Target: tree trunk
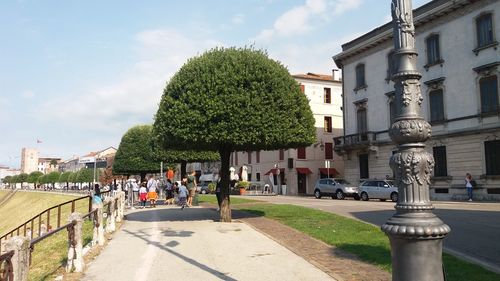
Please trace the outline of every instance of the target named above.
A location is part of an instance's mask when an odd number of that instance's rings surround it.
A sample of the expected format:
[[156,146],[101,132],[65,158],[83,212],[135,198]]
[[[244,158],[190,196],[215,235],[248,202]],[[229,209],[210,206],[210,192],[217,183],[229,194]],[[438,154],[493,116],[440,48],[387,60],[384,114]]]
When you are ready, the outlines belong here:
[[222,188],[221,189],[221,198],[220,219],[221,222],[231,222],[231,218],[230,197],[230,190],[229,185],[230,181],[229,174],[229,166],[231,150],[229,147],[224,147],[219,150],[221,161],[221,169],[220,174],[222,174],[221,181]]
[[188,161],[182,160],[181,163],[181,171],[180,175],[181,181],[183,177],[186,176],[187,172],[186,170],[187,162]]
[[140,187],[140,184],[146,180],[146,173],[142,172],[140,173],[141,181],[139,184]]

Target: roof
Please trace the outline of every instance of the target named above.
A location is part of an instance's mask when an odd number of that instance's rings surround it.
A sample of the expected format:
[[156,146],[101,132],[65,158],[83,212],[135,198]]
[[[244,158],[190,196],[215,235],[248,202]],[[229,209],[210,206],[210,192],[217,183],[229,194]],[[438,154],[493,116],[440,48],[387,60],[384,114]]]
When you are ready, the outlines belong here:
[[320,74],[318,74],[309,72],[306,74],[296,74],[292,75],[292,77],[302,79],[315,80],[333,82],[340,82],[334,80],[332,75]]
[[[334,56],[333,59],[340,69],[343,65],[343,60],[361,53],[375,46],[383,43],[389,40],[392,40],[393,34],[392,21],[373,29],[373,30],[342,45],[342,52]],[[443,16],[456,10],[462,9],[465,6],[478,1],[464,0],[448,1],[450,0],[434,0],[413,10],[414,25],[416,29],[424,24],[443,17]]]

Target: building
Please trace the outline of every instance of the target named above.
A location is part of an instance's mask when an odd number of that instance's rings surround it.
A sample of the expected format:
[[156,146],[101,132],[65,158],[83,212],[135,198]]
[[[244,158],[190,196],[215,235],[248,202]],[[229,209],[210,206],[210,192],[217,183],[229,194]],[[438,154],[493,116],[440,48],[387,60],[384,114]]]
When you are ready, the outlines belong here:
[[38,165],[39,153],[37,149],[35,148],[22,148],[21,163],[21,171],[22,173],[26,173],[28,174],[35,171],[38,171]]
[[109,167],[108,162],[111,162],[114,158],[117,151],[117,149],[113,147],[108,147],[108,148],[95,152],[90,152],[90,153],[79,158],[79,162],[80,164],[84,164],[88,168],[94,168],[94,163],[98,163],[96,165],[97,168],[106,168],[108,165]]
[[60,170],[59,169],[59,163],[61,162],[61,158],[47,157],[41,157],[39,158],[38,159],[38,163],[37,170],[45,174],[48,174],[52,172]]
[[72,157],[72,158],[62,161],[61,162],[59,165],[59,171],[62,172],[76,172],[80,170],[81,168],[85,167],[85,164],[79,162],[80,158],[81,157],[75,156]]
[[9,176],[13,176],[18,175],[22,172],[21,171],[20,169],[15,169],[5,166],[0,166],[0,180],[2,180],[6,177]]
[[[500,67],[500,57],[498,42],[500,38],[500,1],[488,0],[471,1],[467,0],[434,0],[414,10],[416,48],[419,54],[417,66],[422,76],[420,83],[422,97],[421,110],[424,117],[432,126],[432,138],[426,142],[426,149],[434,155],[435,163],[430,194],[432,199],[466,199],[464,180],[466,172],[471,173],[479,185],[474,192],[475,198],[500,199],[500,116],[498,79]],[[396,149],[387,132],[395,116],[394,97],[394,85],[390,78],[394,65],[392,58],[392,24],[388,23],[343,45],[342,52],[333,57],[337,66],[342,69],[343,97],[344,136],[335,138],[335,151],[344,158],[346,179],[357,182],[367,178],[382,178],[394,176],[388,165],[390,156]]]
[[[314,185],[317,179],[322,177],[343,175],[343,159],[333,152],[333,137],[342,135],[341,84],[339,77],[335,78],[331,75],[326,75],[307,73],[292,76],[300,83],[303,93],[309,98],[309,103],[315,119],[317,142],[309,147],[275,151],[256,151],[232,152],[229,164],[237,170],[245,166],[247,170],[249,180],[261,182],[271,183],[275,186],[274,190],[277,191],[278,180],[283,188],[282,193],[291,195],[304,194],[313,194]],[[326,168],[325,161],[329,161],[330,168]],[[272,178],[268,177],[272,173]]]

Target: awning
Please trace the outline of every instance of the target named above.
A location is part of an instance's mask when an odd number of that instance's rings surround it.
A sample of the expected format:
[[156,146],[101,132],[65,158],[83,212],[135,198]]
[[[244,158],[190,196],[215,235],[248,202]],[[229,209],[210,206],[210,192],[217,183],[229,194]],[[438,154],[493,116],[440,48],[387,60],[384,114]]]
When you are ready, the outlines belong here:
[[339,175],[338,171],[334,168],[319,168],[321,174],[334,176]]
[[[272,169],[265,173],[265,175],[270,175],[268,174],[273,173],[273,175],[276,175],[277,170],[276,168],[272,168]],[[285,171],[285,169],[284,168],[280,168],[280,173],[284,173]]]
[[303,174],[307,175],[308,174],[312,174],[312,171],[308,168],[296,168],[296,169],[299,174]]

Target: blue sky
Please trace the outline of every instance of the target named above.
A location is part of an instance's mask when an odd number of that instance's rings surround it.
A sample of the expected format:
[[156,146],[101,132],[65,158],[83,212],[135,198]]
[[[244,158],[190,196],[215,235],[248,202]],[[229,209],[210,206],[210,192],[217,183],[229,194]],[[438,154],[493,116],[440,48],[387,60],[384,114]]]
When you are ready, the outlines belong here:
[[[2,0],[0,4],[0,165],[20,167],[21,147],[38,147],[42,156],[67,158],[113,146],[117,149],[122,135],[133,125],[152,123],[164,87],[168,80],[188,59],[216,46],[237,46],[254,45],[267,50],[270,56],[286,65],[292,74],[312,72],[328,74],[336,67],[331,57],[341,51],[341,45],[389,21],[391,0],[245,0],[180,1],[90,0]],[[425,0],[413,0],[413,8],[430,1]]]

